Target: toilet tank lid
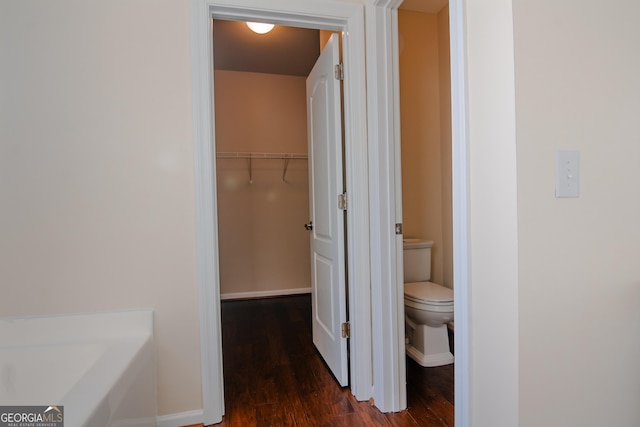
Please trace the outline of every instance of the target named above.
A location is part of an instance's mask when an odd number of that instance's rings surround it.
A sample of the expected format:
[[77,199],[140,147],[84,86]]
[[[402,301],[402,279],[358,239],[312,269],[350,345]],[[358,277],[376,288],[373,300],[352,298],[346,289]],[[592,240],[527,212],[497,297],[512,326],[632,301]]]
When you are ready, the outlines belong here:
[[404,284],[404,296],[417,301],[428,301],[444,303],[449,303],[453,301],[453,291],[449,288],[430,282],[413,282]]
[[431,248],[433,245],[433,241],[420,239],[416,238],[404,238],[403,240],[403,244],[404,248],[414,249],[425,248]]

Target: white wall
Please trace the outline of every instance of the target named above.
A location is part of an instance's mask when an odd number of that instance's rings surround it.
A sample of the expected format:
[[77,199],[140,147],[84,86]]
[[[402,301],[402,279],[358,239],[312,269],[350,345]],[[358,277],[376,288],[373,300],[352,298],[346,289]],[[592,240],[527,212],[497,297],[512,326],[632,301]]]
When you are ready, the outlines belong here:
[[51,2],[25,1],[0,3],[0,167],[0,316],[119,310],[137,307],[150,307],[155,310],[158,359],[159,413],[166,414],[201,408],[198,300],[196,274],[190,68],[189,11],[187,2],[156,0],[88,2],[71,0]]
[[[514,11],[519,213],[520,355],[520,426],[640,426],[640,373],[640,265],[637,260],[640,249],[640,202],[637,171],[640,158],[640,57],[638,53],[640,2],[620,0],[606,3],[574,0],[514,1]],[[555,152],[562,149],[580,150],[581,159],[581,195],[575,199],[554,198]]]

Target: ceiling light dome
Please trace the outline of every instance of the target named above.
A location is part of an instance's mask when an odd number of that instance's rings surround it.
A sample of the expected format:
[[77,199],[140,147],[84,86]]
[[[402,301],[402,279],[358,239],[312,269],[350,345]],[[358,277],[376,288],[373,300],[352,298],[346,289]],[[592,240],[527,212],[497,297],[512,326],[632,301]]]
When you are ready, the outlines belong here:
[[263,23],[253,22],[247,22],[247,26],[253,31],[256,33],[261,34],[265,34],[272,30],[274,28],[274,24]]

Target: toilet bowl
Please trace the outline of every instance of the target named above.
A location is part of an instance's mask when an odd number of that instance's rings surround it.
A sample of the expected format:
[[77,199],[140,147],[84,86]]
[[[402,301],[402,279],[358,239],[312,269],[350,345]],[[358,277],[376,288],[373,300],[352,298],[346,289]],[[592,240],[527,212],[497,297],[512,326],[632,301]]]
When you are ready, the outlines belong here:
[[454,359],[449,347],[449,339],[447,325],[453,318],[454,309],[453,300],[453,291],[443,286],[430,282],[431,248],[434,242],[415,239],[405,239],[404,244],[404,265],[405,275],[404,292],[406,344],[406,354],[423,367],[434,367],[453,363]]
[[449,338],[447,325],[453,318],[453,292],[449,289],[431,282],[413,282],[405,284],[405,316],[407,344],[406,349],[407,354],[420,365],[426,367],[440,366],[453,363],[454,359],[449,347]]

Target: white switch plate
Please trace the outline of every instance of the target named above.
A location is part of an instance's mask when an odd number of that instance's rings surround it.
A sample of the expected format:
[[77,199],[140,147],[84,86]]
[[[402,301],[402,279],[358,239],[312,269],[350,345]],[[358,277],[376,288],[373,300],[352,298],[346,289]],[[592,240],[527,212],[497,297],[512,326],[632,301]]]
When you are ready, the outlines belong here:
[[580,158],[579,151],[558,151],[556,157],[556,197],[561,198],[579,197],[580,189]]

